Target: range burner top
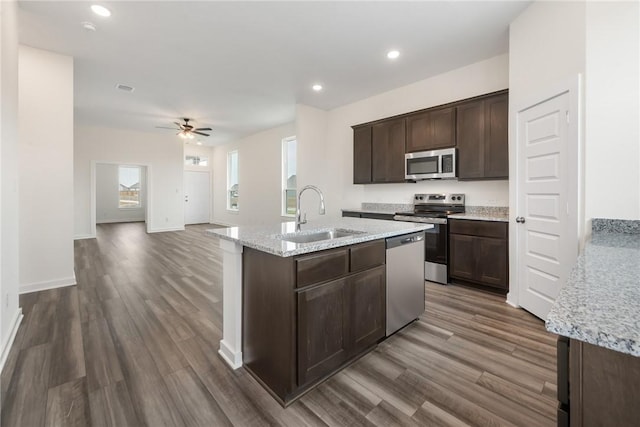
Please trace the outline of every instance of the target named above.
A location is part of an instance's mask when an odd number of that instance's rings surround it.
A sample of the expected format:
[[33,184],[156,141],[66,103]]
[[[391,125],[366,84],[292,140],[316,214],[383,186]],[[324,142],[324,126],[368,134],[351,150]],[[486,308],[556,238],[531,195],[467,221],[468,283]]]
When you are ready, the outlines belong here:
[[465,212],[464,200],[465,194],[416,194],[414,197],[414,210],[407,212],[398,212],[394,217],[395,220],[404,221],[434,223],[446,224],[447,220],[447,215]]

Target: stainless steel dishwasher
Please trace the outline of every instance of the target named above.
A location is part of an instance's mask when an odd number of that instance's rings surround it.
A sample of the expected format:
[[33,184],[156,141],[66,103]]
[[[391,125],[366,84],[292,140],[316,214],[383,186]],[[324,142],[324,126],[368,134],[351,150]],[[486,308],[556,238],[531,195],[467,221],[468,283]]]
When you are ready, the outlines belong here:
[[425,252],[424,241],[425,236],[424,232],[418,232],[386,239],[386,337],[392,334],[420,316],[425,310],[424,256]]

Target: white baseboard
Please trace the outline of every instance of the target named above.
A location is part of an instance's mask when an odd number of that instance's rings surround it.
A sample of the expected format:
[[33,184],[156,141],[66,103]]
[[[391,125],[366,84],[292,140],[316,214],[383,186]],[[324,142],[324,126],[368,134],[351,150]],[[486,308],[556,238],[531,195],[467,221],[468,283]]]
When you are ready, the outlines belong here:
[[19,286],[19,294],[22,294],[40,291],[53,289],[63,287],[77,285],[75,274],[74,275],[66,278],[40,282],[28,284],[23,284]]
[[157,228],[155,229],[148,228],[146,233],[157,233],[162,232],[181,231],[185,231],[185,226],[181,226],[179,227]]
[[74,240],[92,239],[95,239],[96,237],[96,235],[94,234],[87,234],[85,235],[80,235],[74,236]]
[[2,343],[2,347],[0,350],[0,372],[2,371],[7,360],[10,351],[14,341],[17,334],[18,329],[23,318],[22,309],[18,308],[12,322],[12,324],[9,335],[7,337]]

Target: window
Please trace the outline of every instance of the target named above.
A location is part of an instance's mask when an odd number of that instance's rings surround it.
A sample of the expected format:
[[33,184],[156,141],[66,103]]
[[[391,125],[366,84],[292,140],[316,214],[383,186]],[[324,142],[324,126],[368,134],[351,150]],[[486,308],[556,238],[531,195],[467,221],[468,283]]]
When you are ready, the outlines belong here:
[[193,155],[186,155],[185,158],[185,165],[188,166],[200,166],[204,167],[208,166],[208,157]]
[[297,164],[296,160],[297,142],[296,137],[292,136],[282,140],[282,216],[294,216],[296,213],[297,173]]
[[239,208],[239,195],[238,172],[238,151],[232,151],[228,153],[227,160],[227,209],[237,211]]
[[119,166],[119,208],[126,209],[137,208],[141,207],[140,189],[141,183],[141,174],[140,167],[134,166]]

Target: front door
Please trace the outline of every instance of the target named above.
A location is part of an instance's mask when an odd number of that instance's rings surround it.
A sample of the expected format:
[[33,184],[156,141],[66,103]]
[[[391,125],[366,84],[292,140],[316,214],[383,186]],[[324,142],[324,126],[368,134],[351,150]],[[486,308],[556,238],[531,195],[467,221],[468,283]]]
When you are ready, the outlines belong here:
[[568,123],[569,93],[565,92],[543,102],[536,104],[517,113],[518,180],[517,215],[518,266],[519,305],[540,318],[545,319],[560,289],[565,283],[577,255],[577,229],[569,219],[569,173],[578,173],[569,166],[569,128]]
[[184,171],[185,219],[185,224],[194,224],[209,223],[210,213],[210,176],[208,171]]

